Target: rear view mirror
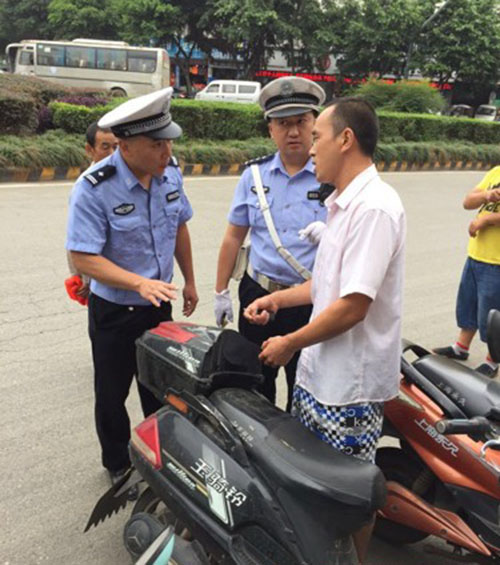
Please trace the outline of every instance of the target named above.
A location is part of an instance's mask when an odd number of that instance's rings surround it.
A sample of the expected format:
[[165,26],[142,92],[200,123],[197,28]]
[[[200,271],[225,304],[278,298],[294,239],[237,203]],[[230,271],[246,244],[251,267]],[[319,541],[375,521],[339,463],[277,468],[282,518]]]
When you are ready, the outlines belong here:
[[500,311],[496,310],[491,310],[488,315],[487,328],[487,343],[489,351],[491,357],[494,362],[500,362]]

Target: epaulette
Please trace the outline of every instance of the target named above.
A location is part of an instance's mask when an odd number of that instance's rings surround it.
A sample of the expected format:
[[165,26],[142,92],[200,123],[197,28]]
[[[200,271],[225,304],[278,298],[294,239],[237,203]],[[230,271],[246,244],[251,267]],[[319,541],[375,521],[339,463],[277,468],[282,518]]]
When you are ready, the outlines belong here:
[[84,176],[85,179],[91,183],[93,187],[97,186],[100,183],[108,179],[113,176],[116,172],[116,167],[112,165],[107,165],[99,169],[93,171]]
[[168,166],[179,167],[178,161],[176,157],[172,156],[171,157],[168,163]]
[[265,162],[273,158],[275,154],[276,153],[272,153],[267,155],[252,159],[249,160],[244,163],[244,166],[249,166],[255,164],[260,164]]
[[330,184],[323,183],[320,185],[319,192],[319,199],[321,203],[325,203],[324,202],[332,193],[335,190],[335,186],[334,186]]

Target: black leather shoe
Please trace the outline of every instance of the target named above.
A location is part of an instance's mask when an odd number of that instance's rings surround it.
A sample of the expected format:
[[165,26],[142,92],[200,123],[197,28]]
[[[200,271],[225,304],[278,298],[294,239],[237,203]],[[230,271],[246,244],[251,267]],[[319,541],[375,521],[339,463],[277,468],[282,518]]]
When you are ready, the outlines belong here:
[[492,368],[488,363],[484,363],[475,368],[475,371],[489,378],[493,378],[497,375],[498,371],[498,365],[496,368]]
[[[108,470],[109,476],[110,476],[111,484],[114,485],[122,479],[129,469],[129,467],[118,470],[119,471],[114,471]],[[139,492],[138,484],[134,484],[128,491],[127,498],[129,501],[133,501],[137,500]]]
[[459,352],[458,354],[451,345],[446,347],[434,348],[433,353],[453,359],[464,361],[468,359],[470,353]]

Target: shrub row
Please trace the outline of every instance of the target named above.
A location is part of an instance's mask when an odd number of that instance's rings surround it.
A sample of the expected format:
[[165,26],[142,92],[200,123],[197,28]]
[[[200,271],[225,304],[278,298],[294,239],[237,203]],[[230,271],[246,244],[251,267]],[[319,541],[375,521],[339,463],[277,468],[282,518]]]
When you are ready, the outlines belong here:
[[[229,103],[202,102],[190,100],[174,100],[172,104],[172,112],[175,120],[183,127],[185,139],[227,140],[232,139],[246,139],[257,136],[267,136],[267,125],[258,106]],[[387,142],[450,140],[461,140],[484,144],[500,143],[500,123],[486,122],[472,119],[426,114],[416,114],[385,112],[379,112],[381,140]],[[55,102],[51,104],[54,126],[69,132],[83,133],[90,122],[100,117],[121,101],[113,100],[109,105],[90,108]]]
[[483,144],[491,144],[500,143],[500,123],[483,121],[467,118],[461,118],[446,116],[440,116],[428,114],[418,114],[379,112],[380,129],[381,139],[386,142],[450,140],[460,140]]
[[[215,140],[246,139],[261,135],[267,135],[267,126],[258,105],[245,105],[233,103],[217,103],[188,100],[173,100],[172,105],[172,111],[175,121],[182,126],[185,138]],[[74,105],[61,102],[54,102],[49,105],[52,115],[52,120],[55,127],[63,129],[70,133],[82,133],[91,122],[98,119],[124,100],[114,99],[105,106],[88,107],[80,105]]]
[[[58,129],[42,135],[21,138],[16,136],[0,136],[0,168],[17,167],[27,167],[31,168],[52,167],[85,166],[88,162],[84,150],[84,135],[66,134]],[[483,145],[468,143],[424,142],[407,142],[403,143],[380,143],[376,153],[376,162],[404,161],[414,165],[437,162],[442,164],[460,161],[480,163],[491,166],[500,164],[500,145]],[[242,163],[249,159],[265,155],[275,150],[273,142],[268,138],[261,137],[244,140],[216,141],[197,140],[176,142],[174,146],[174,153],[180,161],[190,164],[199,163],[208,165]]]
[[404,81],[389,82],[385,80],[370,80],[357,88],[355,94],[363,97],[372,103],[375,108],[394,111],[419,113],[438,112],[442,111],[446,104],[445,100],[438,90],[432,87],[428,81]]
[[43,110],[51,101],[62,97],[75,96],[90,98],[102,97],[104,93],[91,90],[70,88],[32,77],[1,73],[0,78],[0,134],[26,134],[35,132],[39,125],[39,115],[43,115]]

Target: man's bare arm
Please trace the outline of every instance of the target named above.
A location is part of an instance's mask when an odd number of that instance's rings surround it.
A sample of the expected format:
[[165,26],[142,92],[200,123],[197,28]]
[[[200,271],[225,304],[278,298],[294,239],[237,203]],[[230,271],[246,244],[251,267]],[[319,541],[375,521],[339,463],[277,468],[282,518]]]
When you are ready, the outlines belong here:
[[372,300],[366,295],[359,293],[352,294],[338,299],[329,306],[307,325],[288,335],[295,350],[299,350],[305,347],[328,340],[349,330],[365,318]]
[[283,366],[287,364],[296,352],[308,346],[328,340],[347,331],[364,319],[368,311],[371,301],[369,297],[359,293],[354,293],[337,300],[333,303],[307,325],[292,333],[282,336],[271,337],[263,343],[259,358],[265,363],[272,366]]
[[186,222],[178,227],[175,250],[174,255],[181,271],[186,284],[195,284],[192,256],[192,252],[191,241],[189,232]]
[[221,292],[228,287],[229,281],[234,268],[238,252],[248,232],[249,226],[238,226],[233,224],[229,224],[226,230],[220,249],[218,258],[216,284],[216,292]]
[[183,314],[189,316],[193,313],[199,300],[196,289],[195,282],[192,255],[191,241],[189,231],[186,223],[179,225],[178,229],[175,250],[174,254],[185,281],[185,285],[183,291]]

